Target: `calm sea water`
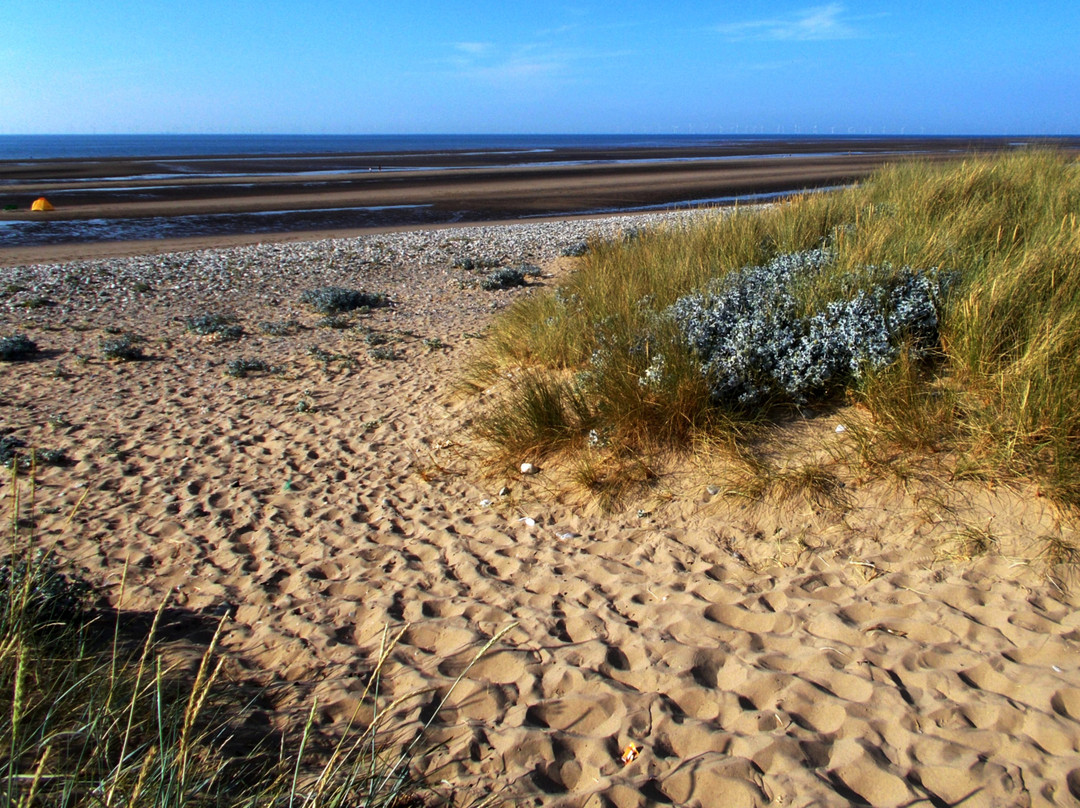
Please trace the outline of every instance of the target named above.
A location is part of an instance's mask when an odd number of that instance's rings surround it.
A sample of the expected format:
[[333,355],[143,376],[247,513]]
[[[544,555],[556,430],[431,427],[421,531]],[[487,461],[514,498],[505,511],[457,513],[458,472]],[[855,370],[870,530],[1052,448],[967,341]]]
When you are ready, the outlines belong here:
[[125,157],[177,157],[235,155],[371,153],[421,151],[496,151],[547,150],[560,148],[689,147],[707,144],[734,144],[751,141],[792,140],[785,136],[663,135],[231,135],[0,135],[0,160]]

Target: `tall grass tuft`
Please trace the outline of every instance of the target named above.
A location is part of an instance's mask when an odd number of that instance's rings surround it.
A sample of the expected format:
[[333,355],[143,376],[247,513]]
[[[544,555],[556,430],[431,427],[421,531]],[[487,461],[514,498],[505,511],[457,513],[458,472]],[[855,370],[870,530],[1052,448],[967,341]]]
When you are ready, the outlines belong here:
[[[488,341],[468,373],[478,388],[527,367],[534,386],[574,379],[586,419],[570,419],[547,446],[552,450],[576,446],[568,433],[595,430],[619,436],[625,444],[658,442],[679,448],[746,419],[756,421],[804,406],[832,405],[852,395],[870,411],[881,439],[912,453],[948,448],[990,473],[1036,475],[1059,501],[1080,506],[1080,169],[1069,155],[1048,150],[1024,150],[1001,156],[974,157],[947,164],[914,161],[887,166],[859,186],[835,192],[801,196],[763,210],[739,210],[705,217],[697,224],[641,233],[636,238],[593,246],[562,286],[519,300],[493,324]],[[813,379],[805,357],[829,356],[830,323],[841,321],[829,305],[861,311],[860,300],[878,300],[878,316],[892,323],[898,298],[891,290],[934,278],[933,311],[916,354],[904,327],[879,339],[877,355],[891,363],[858,368],[807,396],[744,397],[743,406],[718,399],[709,373],[727,365],[724,358],[698,356],[673,314],[689,310],[672,305],[694,294],[707,306],[709,290],[734,271],[765,266],[781,255],[824,249],[829,261],[792,284],[793,311],[805,319],[786,324],[801,352],[800,371]],[[533,417],[509,400],[495,410],[502,419]],[[498,444],[502,439],[490,429],[483,435]]]

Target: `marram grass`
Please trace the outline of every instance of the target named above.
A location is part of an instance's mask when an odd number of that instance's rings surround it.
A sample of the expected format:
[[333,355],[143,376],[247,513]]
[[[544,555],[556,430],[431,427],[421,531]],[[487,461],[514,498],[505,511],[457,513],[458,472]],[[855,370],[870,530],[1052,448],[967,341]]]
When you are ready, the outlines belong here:
[[[524,445],[505,441],[491,425],[515,423],[511,438],[524,434],[542,451],[576,452],[594,431],[622,447],[687,449],[743,422],[759,423],[807,407],[831,406],[854,398],[867,408],[880,429],[877,437],[911,452],[948,450],[985,475],[1033,475],[1057,501],[1080,506],[1080,168],[1070,156],[1052,151],[1026,150],[1002,156],[975,157],[946,164],[914,161],[887,166],[856,188],[798,197],[766,209],[720,212],[695,224],[636,234],[627,240],[593,245],[562,285],[520,300],[496,321],[467,375],[470,385],[483,390],[527,370],[530,386],[572,389],[575,402],[558,428],[535,429],[521,391],[512,384],[479,429],[502,457]],[[715,368],[731,366],[726,355],[701,356],[688,336],[684,301],[707,293],[731,273],[811,250],[827,250],[826,264],[791,285],[795,301],[784,322],[807,357],[824,351],[817,341],[835,339],[829,316],[812,317],[868,295],[881,303],[880,316],[891,324],[896,303],[889,290],[923,277],[948,279],[947,294],[934,294],[933,326],[932,341],[913,353],[910,332],[901,327],[884,335],[890,346],[867,355],[886,358],[793,398],[784,391],[733,401],[717,400]],[[753,324],[735,322],[736,344],[754,348]]]

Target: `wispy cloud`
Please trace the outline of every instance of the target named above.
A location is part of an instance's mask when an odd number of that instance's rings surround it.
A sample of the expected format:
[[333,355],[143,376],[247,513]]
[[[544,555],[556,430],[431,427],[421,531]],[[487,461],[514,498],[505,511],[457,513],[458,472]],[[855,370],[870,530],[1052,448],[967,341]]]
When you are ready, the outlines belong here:
[[832,3],[827,5],[812,7],[793,14],[721,25],[716,27],[717,31],[732,40],[817,41],[851,39],[861,35],[855,25],[856,18],[847,15],[845,6],[839,3]]
[[564,70],[567,61],[566,56],[534,45],[519,45],[513,46],[476,42],[460,42],[452,44],[452,51],[445,60],[459,78],[482,81],[491,83],[518,82],[526,79],[559,74]]
[[492,43],[484,42],[457,42],[453,44],[453,49],[472,56],[479,56],[488,52],[494,47]]

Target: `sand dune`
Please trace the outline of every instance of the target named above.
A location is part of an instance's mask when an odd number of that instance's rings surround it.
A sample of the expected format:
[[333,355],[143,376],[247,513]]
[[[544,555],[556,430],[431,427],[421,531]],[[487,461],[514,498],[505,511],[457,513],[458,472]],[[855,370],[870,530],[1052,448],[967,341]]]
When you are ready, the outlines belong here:
[[[519,292],[482,292],[449,259],[488,244],[433,234],[412,263],[359,262],[347,240],[310,245],[302,271],[286,245],[221,254],[214,264],[230,283],[210,288],[198,278],[137,292],[121,270],[102,267],[94,283],[63,283],[64,266],[56,266],[51,308],[4,308],[3,331],[26,330],[48,353],[38,361],[4,365],[3,424],[36,445],[65,449],[74,465],[41,470],[37,493],[43,538],[116,592],[126,568],[125,607],[152,611],[168,592],[184,611],[231,615],[223,644],[239,675],[267,674],[299,687],[280,690],[276,720],[288,724],[306,709],[300,697],[318,697],[320,728],[331,735],[352,717],[383,631],[405,629],[388,669],[386,699],[427,690],[396,708],[403,734],[428,717],[486,639],[516,624],[467,674],[435,719],[432,740],[445,744],[416,765],[459,801],[495,788],[511,803],[560,806],[1075,805],[1080,801],[1080,612],[1065,569],[1052,584],[1036,557],[1046,537],[1076,538],[1069,524],[1031,492],[975,485],[848,480],[848,498],[838,506],[794,499],[746,505],[705,488],[715,469],[696,468],[665,478],[654,496],[608,514],[583,503],[556,474],[481,476],[465,428],[481,403],[454,393],[453,381],[492,313]],[[397,305],[359,316],[355,322],[389,338],[400,361],[372,359],[363,330],[315,328],[318,316],[296,302],[302,287],[336,283],[387,292]],[[239,341],[213,341],[188,332],[183,319],[211,308],[232,311],[247,334]],[[106,363],[97,345],[108,330],[130,329],[147,337],[145,362]],[[996,548],[971,558],[950,549],[974,525],[993,537]],[[222,372],[235,357],[262,358],[277,370],[234,379]],[[568,260],[534,254],[516,257],[543,261],[546,285],[568,269]],[[303,326],[285,337],[262,334],[256,323],[290,320]],[[817,427],[820,440],[844,441],[832,428],[843,413]],[[642,753],[627,766],[618,757],[632,741]],[[62,523],[81,499],[72,527]]]

